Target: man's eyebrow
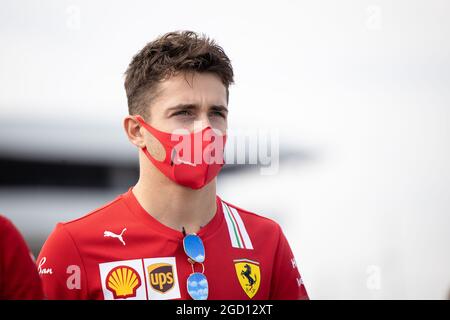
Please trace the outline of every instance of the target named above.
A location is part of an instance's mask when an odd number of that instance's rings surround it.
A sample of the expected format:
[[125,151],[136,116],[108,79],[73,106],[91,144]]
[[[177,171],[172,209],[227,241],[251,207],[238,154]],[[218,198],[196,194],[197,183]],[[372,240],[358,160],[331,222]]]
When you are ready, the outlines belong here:
[[182,104],[179,104],[175,106],[168,108],[167,111],[177,110],[182,109],[193,109],[197,108],[197,105],[193,104],[186,104],[180,103]]
[[210,107],[212,109],[218,111],[223,111],[228,112],[228,108],[222,105],[214,105]]
[[[197,109],[199,105],[195,104],[184,104],[182,103],[175,106],[171,107],[166,110],[168,112],[176,110],[188,110]],[[213,105],[209,108],[219,111],[223,111],[228,112],[228,108],[222,105]]]

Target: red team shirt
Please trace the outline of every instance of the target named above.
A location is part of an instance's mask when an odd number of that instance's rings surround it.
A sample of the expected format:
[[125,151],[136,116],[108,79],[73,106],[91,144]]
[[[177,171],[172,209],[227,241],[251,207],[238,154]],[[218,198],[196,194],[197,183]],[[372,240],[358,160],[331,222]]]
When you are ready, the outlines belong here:
[[19,300],[38,299],[43,299],[43,293],[40,279],[30,252],[23,238],[19,232],[9,220],[0,215],[0,300],[8,299]]
[[[191,299],[187,291],[187,278],[192,272],[192,268],[183,249],[183,233],[162,224],[143,209],[130,189],[127,193],[120,195],[112,202],[79,219],[70,222],[58,224],[44,245],[37,262],[46,295],[50,299],[138,299],[151,300],[174,299]],[[236,207],[222,200],[217,195],[217,210],[212,220],[197,233],[203,241],[205,248],[204,272],[209,284],[209,292],[208,299],[309,299],[289,245],[282,231],[277,223],[269,219]],[[195,272],[202,272],[202,265],[194,264]]]

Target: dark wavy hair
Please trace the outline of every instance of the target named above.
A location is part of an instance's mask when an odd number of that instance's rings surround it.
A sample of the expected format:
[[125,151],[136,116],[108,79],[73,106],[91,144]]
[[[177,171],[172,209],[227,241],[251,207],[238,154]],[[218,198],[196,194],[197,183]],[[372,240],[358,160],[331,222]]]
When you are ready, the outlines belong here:
[[230,85],[234,83],[232,65],[224,50],[211,39],[204,35],[199,35],[192,31],[178,31],[167,33],[149,43],[138,53],[134,56],[125,73],[125,88],[127,96],[129,113],[131,115],[138,114],[145,116],[147,107],[157,95],[157,86],[159,82],[169,78],[174,75],[184,71],[205,72],[210,72],[215,74],[219,77],[226,88],[228,101],[229,93],[228,89]]

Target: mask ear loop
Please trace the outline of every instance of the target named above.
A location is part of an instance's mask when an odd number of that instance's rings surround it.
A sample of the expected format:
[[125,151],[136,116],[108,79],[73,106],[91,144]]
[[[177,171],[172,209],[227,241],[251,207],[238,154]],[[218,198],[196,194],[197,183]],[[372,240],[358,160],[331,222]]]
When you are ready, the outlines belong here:
[[[135,118],[136,121],[143,127],[148,131],[154,136],[157,141],[158,139],[159,138],[156,138],[154,131],[155,132],[165,133],[154,128],[147,124],[143,118],[139,115],[136,115]],[[154,161],[161,162],[159,163],[166,161],[164,160],[161,161],[156,159],[151,155],[146,146],[145,146],[141,148],[144,153],[150,158],[151,158],[152,163]],[[173,154],[172,156],[170,165],[173,166]]]
[[[158,140],[158,139],[156,136],[156,134],[169,134],[166,132],[164,132],[152,127],[148,124],[145,121],[140,115],[136,115],[135,118],[138,122]],[[177,152],[174,147],[170,156],[170,166],[174,166],[174,160],[176,156]],[[155,160],[159,162],[164,162],[164,160],[162,161],[157,160],[152,157]],[[148,151],[148,150],[146,147],[142,148]]]
[[140,115],[136,115],[135,118],[139,123],[154,135],[159,133],[160,134],[166,134],[168,133],[159,130],[155,128],[154,128],[147,123]]

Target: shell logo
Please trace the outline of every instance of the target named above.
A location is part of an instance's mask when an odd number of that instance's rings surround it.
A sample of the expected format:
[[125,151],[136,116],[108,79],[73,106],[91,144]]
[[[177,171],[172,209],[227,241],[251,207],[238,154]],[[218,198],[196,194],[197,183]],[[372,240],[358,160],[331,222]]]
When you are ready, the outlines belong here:
[[141,280],[138,273],[132,268],[128,266],[123,265],[114,268],[109,272],[106,278],[106,288],[112,292],[115,299],[124,299],[136,296],[136,291],[141,285]]

